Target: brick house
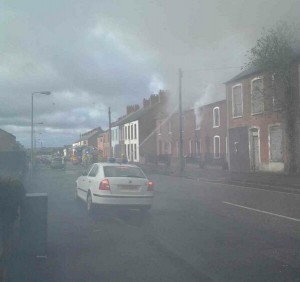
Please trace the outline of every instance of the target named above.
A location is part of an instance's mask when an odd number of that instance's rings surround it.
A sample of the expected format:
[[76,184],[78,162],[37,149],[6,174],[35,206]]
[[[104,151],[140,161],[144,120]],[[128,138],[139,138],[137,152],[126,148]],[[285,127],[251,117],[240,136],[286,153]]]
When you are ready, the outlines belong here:
[[166,99],[166,94],[164,91],[160,91],[158,95],[152,95],[147,99],[143,99],[143,107],[140,108],[139,105],[127,106],[127,115],[122,119],[116,123],[119,127],[120,133],[119,135],[121,140],[120,143],[122,147],[121,150],[122,154],[126,155],[128,160],[134,162],[144,162],[151,157],[156,155],[156,117],[158,113],[164,110]]
[[106,159],[110,157],[110,145],[109,134],[109,130],[106,130],[97,135],[97,148],[100,157]]
[[0,130],[0,151],[11,151],[16,149],[17,145],[16,141],[16,137],[8,132],[1,129]]
[[[226,161],[226,154],[227,114],[226,101],[224,100],[203,106],[196,110],[196,112],[192,109],[183,111],[183,154],[187,163],[197,163],[201,162],[203,165],[210,164],[219,164],[223,165]],[[159,129],[157,133],[157,152],[158,160],[163,161],[169,158],[172,163],[176,163],[179,158],[179,142],[180,138],[179,133],[179,120],[178,111],[168,116],[166,115],[157,118],[157,126]]]
[[[228,111],[228,141],[229,151],[230,169],[236,171],[260,171],[283,172],[287,161],[285,128],[284,124],[283,113],[280,107],[273,87],[276,82],[276,77],[270,73],[264,73],[254,68],[251,68],[242,72],[226,83],[226,91]],[[292,70],[294,91],[299,92],[299,64],[297,63],[292,66]],[[299,143],[299,137],[297,142]]]
[[101,133],[100,133],[97,138],[97,149],[98,151],[100,156],[102,157],[104,153],[104,139],[105,131]]
[[216,165],[227,166],[227,105],[226,100],[222,100],[203,106],[196,110],[195,114],[196,116],[196,144],[197,152],[200,156],[200,160],[202,165],[207,165],[211,164]]
[[97,147],[97,139],[100,133],[104,131],[102,129],[101,127],[97,127],[97,128],[91,130],[87,132],[82,134],[81,137],[81,145],[88,146]]

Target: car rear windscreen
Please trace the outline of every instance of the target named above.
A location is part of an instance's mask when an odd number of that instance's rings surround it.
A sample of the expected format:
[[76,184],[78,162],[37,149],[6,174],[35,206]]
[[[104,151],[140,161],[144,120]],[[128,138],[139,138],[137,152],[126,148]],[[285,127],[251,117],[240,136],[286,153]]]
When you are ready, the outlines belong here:
[[146,177],[142,171],[142,170],[136,167],[118,166],[106,166],[105,165],[104,170],[105,177],[127,177],[142,178],[146,178]]

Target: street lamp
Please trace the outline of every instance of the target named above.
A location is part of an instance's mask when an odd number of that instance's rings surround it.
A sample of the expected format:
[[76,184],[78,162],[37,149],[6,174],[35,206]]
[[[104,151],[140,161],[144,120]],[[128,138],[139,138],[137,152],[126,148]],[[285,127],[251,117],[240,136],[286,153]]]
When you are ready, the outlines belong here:
[[32,177],[33,165],[33,158],[34,160],[33,155],[33,98],[35,94],[45,95],[49,95],[52,93],[49,91],[42,91],[38,92],[35,92],[31,93],[31,172],[30,170],[31,174],[31,179]]

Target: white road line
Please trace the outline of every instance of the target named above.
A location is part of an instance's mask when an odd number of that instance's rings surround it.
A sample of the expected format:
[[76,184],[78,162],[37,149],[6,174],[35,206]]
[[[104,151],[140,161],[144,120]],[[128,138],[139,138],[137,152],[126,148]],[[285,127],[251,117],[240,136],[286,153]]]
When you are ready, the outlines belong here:
[[276,216],[282,218],[288,219],[294,221],[300,222],[300,219],[294,218],[273,213],[261,210],[248,207],[232,203],[224,201],[223,202],[224,204],[228,204],[229,205],[238,207],[254,211],[270,215]]

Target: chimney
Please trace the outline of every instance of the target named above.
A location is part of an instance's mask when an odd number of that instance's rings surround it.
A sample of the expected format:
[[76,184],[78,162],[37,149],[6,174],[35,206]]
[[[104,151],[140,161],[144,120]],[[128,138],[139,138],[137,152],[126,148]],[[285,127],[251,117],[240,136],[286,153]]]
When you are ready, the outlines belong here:
[[162,90],[160,90],[159,93],[159,103],[165,103],[167,99],[167,96],[166,91]]
[[150,99],[145,99],[144,97],[143,102],[143,108],[145,108],[149,106],[150,106]]
[[159,102],[159,95],[155,95],[153,93],[150,97],[150,105],[153,105]]
[[136,106],[139,106],[137,105],[128,105],[126,109],[127,115],[128,115],[136,111]]

